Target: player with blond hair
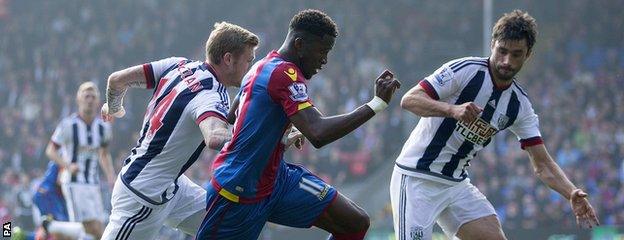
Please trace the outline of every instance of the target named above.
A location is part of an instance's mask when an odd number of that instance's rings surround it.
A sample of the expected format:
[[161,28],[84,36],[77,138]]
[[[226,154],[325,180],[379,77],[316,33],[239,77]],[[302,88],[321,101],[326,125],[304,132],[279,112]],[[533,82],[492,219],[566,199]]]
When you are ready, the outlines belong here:
[[76,94],[78,108],[77,112],[63,119],[54,132],[46,149],[46,155],[58,165],[60,169],[59,179],[64,197],[66,202],[69,220],[83,223],[85,232],[96,238],[100,237],[103,231],[104,211],[100,187],[99,168],[103,168],[108,184],[112,185],[114,178],[114,172],[108,147],[112,137],[111,127],[100,118],[97,111],[100,106],[100,95],[97,85],[92,82],[85,82],[80,85]]
[[198,158],[205,146],[218,151],[231,136],[226,119],[230,104],[226,87],[239,86],[242,78],[254,58],[254,54],[259,41],[255,34],[239,26],[226,22],[216,23],[206,43],[206,61],[196,61],[178,57],[172,57],[131,67],[113,73],[108,77],[107,102],[102,108],[102,114],[105,120],[110,120],[114,117],[122,117],[125,113],[122,102],[127,89],[131,87],[154,89],[152,97],[149,101],[137,144],[125,160],[114,186],[111,202],[113,207],[109,222],[104,233],[103,239],[155,239],[163,224],[180,230],[185,233],[193,235],[199,227],[205,213],[205,205],[206,191],[183,174]]

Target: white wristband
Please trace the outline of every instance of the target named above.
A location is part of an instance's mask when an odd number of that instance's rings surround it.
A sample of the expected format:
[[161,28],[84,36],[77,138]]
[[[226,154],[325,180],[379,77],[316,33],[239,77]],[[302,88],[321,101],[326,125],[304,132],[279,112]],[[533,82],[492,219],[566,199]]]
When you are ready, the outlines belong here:
[[372,100],[365,104],[368,106],[373,110],[376,114],[385,109],[388,105],[384,100],[377,96],[375,96]]

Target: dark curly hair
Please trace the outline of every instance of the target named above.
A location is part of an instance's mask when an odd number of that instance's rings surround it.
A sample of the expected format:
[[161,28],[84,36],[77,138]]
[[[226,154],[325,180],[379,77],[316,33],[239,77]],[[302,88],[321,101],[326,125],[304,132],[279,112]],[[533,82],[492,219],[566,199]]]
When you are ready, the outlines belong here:
[[312,9],[309,9],[298,12],[291,20],[289,26],[291,30],[304,31],[313,34],[317,36],[322,37],[326,34],[334,37],[338,37],[338,32],[337,27],[335,23],[329,16],[322,12],[318,10]]
[[534,45],[536,41],[537,31],[537,27],[536,20],[526,12],[519,10],[515,10],[505,14],[498,20],[493,28],[492,35],[492,41],[501,40],[520,40],[525,39],[529,50],[531,50]]

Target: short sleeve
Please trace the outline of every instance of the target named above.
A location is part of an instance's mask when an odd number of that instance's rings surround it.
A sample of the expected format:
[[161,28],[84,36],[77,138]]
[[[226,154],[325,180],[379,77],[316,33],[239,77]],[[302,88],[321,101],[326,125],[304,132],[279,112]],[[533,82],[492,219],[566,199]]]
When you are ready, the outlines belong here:
[[66,144],[69,140],[69,135],[70,135],[69,131],[71,130],[70,128],[66,126],[66,120],[64,120],[59,123],[51,137],[51,141],[57,148],[62,146]]
[[191,115],[193,119],[198,125],[204,120],[209,117],[216,117],[226,122],[227,122],[227,115],[229,111],[229,97],[226,91],[221,92],[210,90],[203,90],[198,93],[189,104],[188,106],[190,109]]
[[188,60],[186,58],[176,57],[167,58],[152,62],[143,64],[143,70],[146,77],[146,81],[147,89],[150,89],[155,87],[162,76],[164,72],[165,72],[174,66],[176,66],[179,62]]
[[543,144],[543,142],[539,128],[539,122],[538,118],[530,104],[526,104],[529,106],[525,106],[520,113],[517,120],[511,125],[509,129],[516,135],[521,144],[521,148],[524,149],[527,147],[536,145]]
[[302,110],[313,106],[312,102],[309,98],[306,85],[302,74],[296,66],[288,63],[282,63],[274,69],[271,75],[268,86],[268,91],[271,98],[282,107],[287,116],[289,117]]
[[424,79],[418,83],[432,99],[439,100],[446,100],[446,99],[462,89],[471,79],[477,71],[469,71],[466,64],[473,64],[487,66],[487,60],[471,58],[465,58],[461,59],[457,59],[446,63]]

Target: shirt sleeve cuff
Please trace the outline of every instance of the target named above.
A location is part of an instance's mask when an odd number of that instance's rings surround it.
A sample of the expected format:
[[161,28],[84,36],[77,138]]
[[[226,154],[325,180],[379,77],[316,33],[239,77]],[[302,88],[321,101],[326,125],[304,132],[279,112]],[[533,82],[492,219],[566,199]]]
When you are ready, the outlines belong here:
[[539,136],[535,136],[537,137],[533,137],[525,139],[521,139],[520,142],[521,143],[521,147],[523,150],[527,147],[535,146],[536,145],[543,144],[543,139]]
[[287,117],[289,117],[297,113],[302,110],[306,109],[313,106],[313,104],[308,99],[308,101],[300,103],[297,103],[297,105],[296,109],[292,108],[294,110],[290,111],[287,111],[286,113]]
[[155,80],[152,65],[148,63],[144,64],[143,65],[143,70],[146,77],[146,81],[147,89],[151,89],[154,88],[155,82]]
[[225,122],[227,122],[227,120],[225,116],[224,116],[220,113],[213,111],[207,111],[203,113],[197,118],[196,123],[198,125],[204,120],[209,117],[216,117],[220,119]]
[[56,148],[54,149],[58,149],[62,146],[60,144],[52,140],[50,140],[50,143]]
[[421,80],[419,83],[420,86],[424,89],[428,96],[435,100],[439,100],[439,96],[434,88],[429,82],[425,80]]

